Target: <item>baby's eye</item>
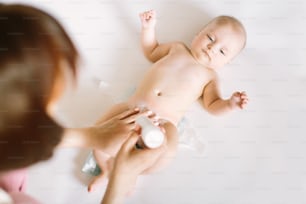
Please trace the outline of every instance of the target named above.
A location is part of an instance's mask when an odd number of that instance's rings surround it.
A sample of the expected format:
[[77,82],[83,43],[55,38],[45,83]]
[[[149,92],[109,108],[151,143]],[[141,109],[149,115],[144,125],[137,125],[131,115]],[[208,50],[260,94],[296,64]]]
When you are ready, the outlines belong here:
[[207,35],[208,39],[212,42],[213,42],[213,38],[209,35]]
[[220,48],[220,53],[225,56],[225,52],[221,49]]

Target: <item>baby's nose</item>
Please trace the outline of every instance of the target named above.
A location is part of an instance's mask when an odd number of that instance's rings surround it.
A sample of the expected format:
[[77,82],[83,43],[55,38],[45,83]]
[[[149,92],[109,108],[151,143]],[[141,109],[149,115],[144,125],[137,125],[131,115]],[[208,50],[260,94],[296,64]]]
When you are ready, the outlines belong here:
[[210,52],[215,53],[216,53],[216,46],[215,46],[212,44],[208,44],[207,47],[210,51]]

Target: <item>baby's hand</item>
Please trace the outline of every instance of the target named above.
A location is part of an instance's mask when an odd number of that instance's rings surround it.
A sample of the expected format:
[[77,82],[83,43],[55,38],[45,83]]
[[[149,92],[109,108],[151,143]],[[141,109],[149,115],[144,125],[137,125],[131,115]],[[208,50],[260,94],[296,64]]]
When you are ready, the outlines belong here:
[[156,24],[156,14],[155,10],[149,10],[151,11],[147,11],[139,14],[140,20],[141,18],[142,28],[146,29],[149,28],[154,28]]
[[233,109],[236,108],[244,109],[247,104],[249,99],[248,98],[248,97],[245,92],[237,92],[233,93],[230,99],[230,105]]

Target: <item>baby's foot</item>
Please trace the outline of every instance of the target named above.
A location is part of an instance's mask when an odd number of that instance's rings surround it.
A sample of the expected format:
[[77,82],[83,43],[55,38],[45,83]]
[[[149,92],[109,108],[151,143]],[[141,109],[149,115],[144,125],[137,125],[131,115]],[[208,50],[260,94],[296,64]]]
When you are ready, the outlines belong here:
[[101,186],[102,186],[103,182],[107,177],[107,173],[104,173],[104,169],[103,171],[102,169],[103,173],[102,171],[101,174],[97,176],[92,180],[88,186],[88,192],[93,192]]

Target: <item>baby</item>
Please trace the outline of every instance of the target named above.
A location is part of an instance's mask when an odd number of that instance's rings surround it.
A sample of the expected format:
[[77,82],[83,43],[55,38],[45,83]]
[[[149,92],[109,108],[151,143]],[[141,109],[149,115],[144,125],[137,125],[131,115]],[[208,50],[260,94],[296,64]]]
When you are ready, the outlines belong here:
[[[134,94],[125,102],[114,106],[107,112],[102,120],[106,120],[129,107],[144,106],[156,113],[164,121],[160,127],[164,129],[167,141],[167,151],[158,162],[144,173],[155,171],[162,167],[174,157],[178,142],[178,138],[176,126],[190,106],[194,102],[200,98],[203,102],[204,107],[209,113],[217,115],[236,109],[243,109],[248,102],[248,98],[245,92],[234,92],[230,98],[226,100],[221,98],[218,85],[218,79],[216,71],[228,63],[244,48],[246,41],[246,33],[244,27],[237,19],[227,16],[220,16],[215,18],[206,25],[193,39],[189,48],[183,42],[173,42],[161,44],[156,40],[155,33],[156,15],[155,11],[151,10],[140,14],[141,24],[142,22],[141,41],[142,47],[144,54],[148,60],[154,63],[145,75]],[[92,182],[89,186],[89,191],[92,191],[108,175],[112,165],[111,163],[110,156],[106,156],[102,151],[95,150],[93,154],[103,173]]]

